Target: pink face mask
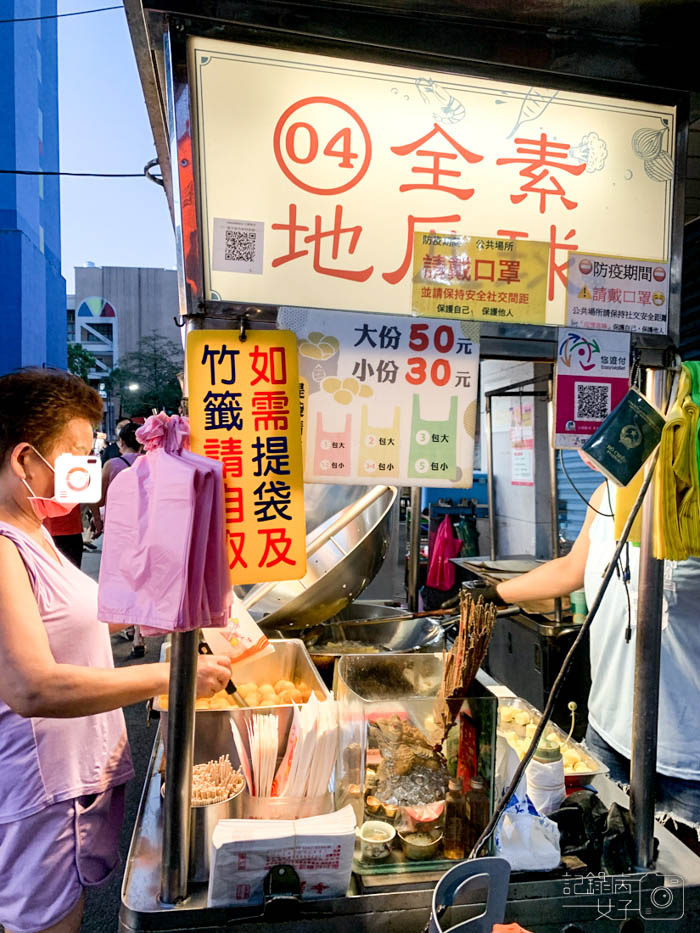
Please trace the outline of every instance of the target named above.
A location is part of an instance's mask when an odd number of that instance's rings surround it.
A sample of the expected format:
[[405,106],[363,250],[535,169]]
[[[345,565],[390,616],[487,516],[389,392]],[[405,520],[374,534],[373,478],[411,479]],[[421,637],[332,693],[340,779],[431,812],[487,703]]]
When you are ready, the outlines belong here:
[[[56,518],[64,516],[70,513],[75,507],[76,503],[72,502],[60,502],[54,497],[49,498],[36,496],[24,477],[22,481],[30,494],[27,498],[36,516],[41,522],[48,518]],[[32,449],[55,475],[54,467],[32,446]]]

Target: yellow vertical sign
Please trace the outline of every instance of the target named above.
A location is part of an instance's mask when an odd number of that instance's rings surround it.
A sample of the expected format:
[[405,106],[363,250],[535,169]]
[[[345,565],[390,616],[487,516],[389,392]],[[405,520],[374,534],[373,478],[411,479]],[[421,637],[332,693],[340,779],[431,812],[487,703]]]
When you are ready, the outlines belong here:
[[249,331],[242,342],[238,331],[193,331],[187,337],[187,353],[191,450],[221,462],[223,467],[227,549],[232,585],[302,578],[306,570],[305,525],[297,347],[296,336],[290,331]]

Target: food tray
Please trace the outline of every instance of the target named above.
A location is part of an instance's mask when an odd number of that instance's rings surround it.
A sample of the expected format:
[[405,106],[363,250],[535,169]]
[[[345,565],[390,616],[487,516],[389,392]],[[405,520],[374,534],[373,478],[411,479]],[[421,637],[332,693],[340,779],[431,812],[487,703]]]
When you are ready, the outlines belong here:
[[[193,760],[195,764],[215,759],[222,755],[228,754],[235,768],[239,763],[238,755],[232,735],[230,723],[232,716],[242,730],[246,728],[245,720],[250,714],[250,710],[276,715],[279,721],[280,746],[285,743],[292,718],[293,706],[281,703],[273,706],[253,707],[245,709],[228,705],[219,709],[196,709]],[[280,679],[303,680],[312,688],[321,701],[331,696],[312,662],[301,639],[270,640],[276,651],[261,658],[233,666],[233,682],[265,681],[274,683]],[[164,744],[167,748],[168,710],[163,708],[159,697],[155,697],[153,709],[159,712]],[[164,644],[161,653],[162,660],[169,660],[169,645]]]
[[[579,743],[572,739],[567,741],[567,733],[550,720],[545,731],[545,737],[551,733],[555,734],[564,754],[567,750],[575,751],[578,756],[587,766],[587,770],[575,772],[565,767],[565,779],[567,786],[579,786],[587,784],[596,776],[607,773],[609,769],[589,752]],[[520,758],[520,753],[511,740],[515,735],[515,731],[511,723],[502,723],[501,718],[501,709],[505,706],[513,707],[526,712],[530,714],[531,722],[538,724],[541,718],[541,712],[525,700],[515,697],[501,697],[499,701],[499,732],[505,735],[511,745],[518,753]],[[524,741],[525,737],[517,737]]]
[[[314,691],[320,700],[328,699],[330,695],[329,691],[312,661],[302,639],[271,639],[270,644],[276,649],[263,657],[233,665],[233,679],[236,684],[252,682],[273,684],[280,680],[303,681]],[[230,712],[239,707],[229,700],[225,706],[195,710],[198,716],[204,713]],[[291,709],[291,703],[280,703],[273,706],[254,706],[250,709],[276,709],[282,707]],[[162,703],[161,699],[158,695],[154,700],[153,709],[163,713],[167,712]],[[169,660],[169,645],[164,645],[163,660]]]

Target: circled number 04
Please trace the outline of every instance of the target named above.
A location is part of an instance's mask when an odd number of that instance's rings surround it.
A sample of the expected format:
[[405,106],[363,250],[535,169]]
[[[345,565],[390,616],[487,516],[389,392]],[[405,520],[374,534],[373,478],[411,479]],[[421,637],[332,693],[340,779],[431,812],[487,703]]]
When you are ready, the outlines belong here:
[[[421,385],[426,381],[428,373],[426,360],[420,357],[414,357],[407,360],[409,371],[405,376],[405,380],[410,384],[415,385]],[[443,359],[434,360],[430,368],[430,378],[434,385],[441,387],[446,385],[450,381],[451,375],[451,368],[449,362]]]
[[[307,164],[313,161],[317,156],[319,147],[319,140],[317,131],[311,124],[304,122],[295,122],[288,127],[285,136],[285,147],[287,155],[292,161],[298,164]],[[351,142],[351,130],[348,126],[333,135],[323,150],[323,154],[330,157],[336,157],[340,158],[339,167],[350,169],[354,168],[352,160],[358,158],[358,153],[352,151]],[[304,130],[308,136],[308,148],[305,155],[300,155],[297,140],[298,130]]]

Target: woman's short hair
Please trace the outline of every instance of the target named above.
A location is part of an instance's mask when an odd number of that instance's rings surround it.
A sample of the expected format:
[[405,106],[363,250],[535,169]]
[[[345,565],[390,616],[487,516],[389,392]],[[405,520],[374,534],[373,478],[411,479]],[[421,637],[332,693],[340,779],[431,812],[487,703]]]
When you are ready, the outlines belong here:
[[127,448],[137,452],[142,448],[136,437],[136,432],[140,426],[140,425],[130,421],[119,429],[117,436]]
[[4,463],[15,446],[22,442],[30,443],[46,456],[50,455],[55,443],[68,422],[75,418],[84,418],[94,425],[101,423],[103,404],[98,392],[76,376],[61,370],[49,368],[25,368],[0,377],[0,464]]

